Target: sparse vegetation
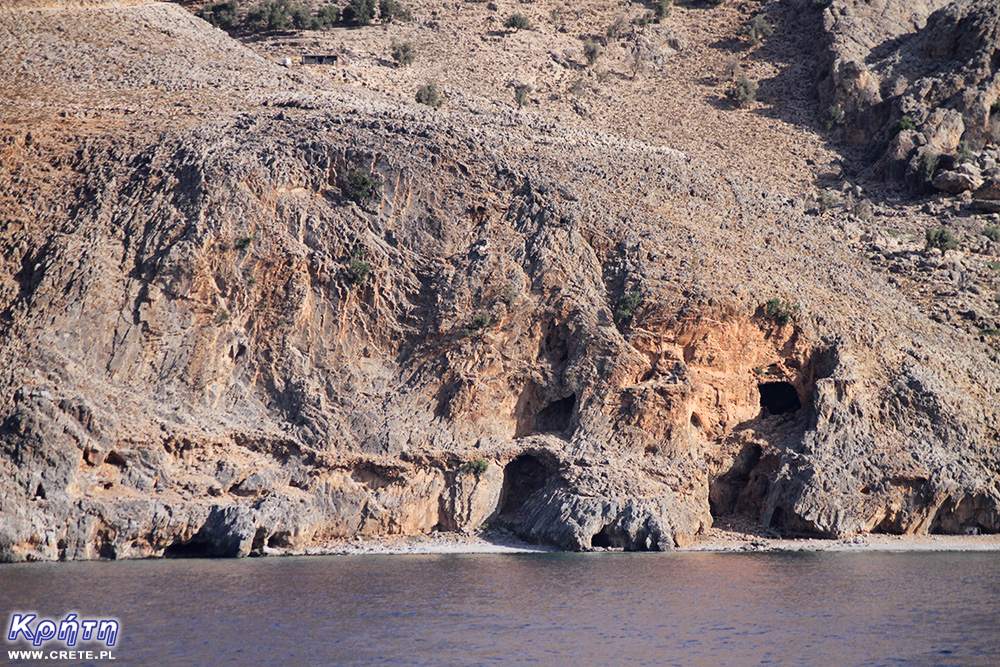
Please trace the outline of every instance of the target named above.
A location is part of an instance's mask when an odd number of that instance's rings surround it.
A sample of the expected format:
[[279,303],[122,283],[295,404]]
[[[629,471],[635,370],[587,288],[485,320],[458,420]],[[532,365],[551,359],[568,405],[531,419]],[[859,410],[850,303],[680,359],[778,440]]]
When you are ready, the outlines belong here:
[[975,156],[965,140],[961,140],[956,148],[955,157],[957,163],[971,162]]
[[[997,272],[1000,273],[1000,262],[989,261],[987,264],[988,267]],[[998,295],[998,299],[1000,299],[1000,295]]]
[[434,82],[427,82],[418,89],[416,96],[416,100],[418,103],[437,108],[443,104],[443,100],[440,92],[437,86]]
[[215,320],[215,325],[220,326],[228,321],[230,317],[229,312],[225,309],[223,309],[217,313]]
[[602,54],[602,50],[599,44],[593,41],[588,41],[584,44],[583,53],[588,65],[592,66],[595,64]]
[[672,10],[674,4],[674,0],[658,0],[654,9],[654,15],[657,22],[661,21],[669,16]]
[[915,175],[917,184],[924,190],[931,189],[934,175],[937,169],[940,158],[939,154],[930,150],[926,150],[919,155]]
[[248,248],[252,243],[254,241],[254,237],[250,236],[240,236],[235,239],[235,248],[242,250]]
[[463,331],[464,336],[480,337],[490,328],[491,322],[491,317],[488,311],[481,311],[473,317],[471,322]]
[[394,60],[401,66],[409,66],[414,62],[416,55],[415,48],[411,42],[394,43],[391,48],[391,53]]
[[866,199],[860,199],[855,205],[853,209],[854,215],[863,221],[868,221],[874,216],[874,208],[871,203],[871,202]]
[[462,471],[474,473],[474,475],[478,477],[485,473],[489,468],[490,464],[488,460],[484,459],[476,459],[466,463],[461,468]]
[[342,11],[342,17],[345,22],[356,25],[362,26],[366,26],[371,24],[375,17],[376,11],[376,0],[351,0]]
[[779,298],[772,298],[765,303],[765,313],[767,317],[782,326],[786,325],[796,317],[800,310],[799,306],[791,304]]
[[340,8],[332,4],[328,4],[321,7],[316,13],[313,20],[313,28],[319,30],[329,30],[335,27],[336,24],[340,22],[341,16],[341,12]]
[[307,6],[300,4],[294,0],[265,0],[258,4],[248,13],[244,25],[250,31],[268,31],[310,28],[313,23],[311,10]]
[[819,190],[816,195],[817,205],[820,213],[825,213],[825,212],[841,205],[842,201],[841,197],[837,192],[830,190]]
[[987,237],[990,240],[996,243],[1000,243],[1000,225],[986,225],[983,231],[983,235]]
[[380,179],[369,170],[354,170],[349,175],[347,184],[346,193],[348,197],[354,201],[359,203],[369,198],[381,184]]
[[842,107],[839,105],[829,105],[821,117],[821,122],[825,129],[830,130],[834,125],[843,123],[844,113]]
[[773,28],[764,16],[758,14],[752,18],[748,24],[744,27],[744,32],[748,37],[750,44],[755,46],[763,42],[763,40],[769,37],[773,34]]
[[506,28],[517,31],[530,29],[530,20],[523,14],[519,13],[515,13],[509,16],[505,24]]
[[206,4],[201,10],[197,12],[197,16],[215,26],[224,30],[228,30],[234,27],[237,21],[239,4],[237,0],[230,0]]
[[390,23],[395,21],[408,22],[412,20],[412,12],[396,0],[379,0],[379,16],[382,21],[386,23]]
[[628,292],[619,300],[614,313],[614,319],[617,324],[621,324],[631,319],[642,302],[642,293],[638,290],[633,290]]
[[894,138],[903,131],[911,131],[916,129],[916,122],[910,115],[904,115],[890,128],[890,139]]
[[514,89],[514,93],[515,101],[518,107],[521,108],[528,102],[528,97],[533,90],[531,86],[527,84],[517,84]]
[[747,77],[745,74],[740,74],[734,83],[726,92],[726,96],[738,106],[743,108],[751,106],[756,100],[756,94],[758,85],[756,81]]
[[925,233],[926,249],[936,248],[943,252],[953,249],[957,249],[958,245],[951,231],[944,226],[933,228],[928,228]]
[[360,286],[364,284],[368,277],[371,271],[371,265],[366,260],[367,253],[363,247],[356,245],[352,251],[347,270],[350,283],[356,286]]
[[513,304],[517,299],[517,291],[514,286],[512,282],[507,282],[504,288],[502,299],[509,306]]
[[605,35],[610,39],[619,39],[624,35],[628,24],[625,15],[621,15],[616,18],[614,22],[606,28]]

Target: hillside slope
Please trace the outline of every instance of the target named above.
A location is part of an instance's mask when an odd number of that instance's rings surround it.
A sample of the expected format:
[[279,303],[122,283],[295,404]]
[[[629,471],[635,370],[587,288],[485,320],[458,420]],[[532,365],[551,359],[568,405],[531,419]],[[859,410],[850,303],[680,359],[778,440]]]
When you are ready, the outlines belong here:
[[936,322],[859,252],[862,220],[841,211],[818,215],[809,191],[776,190],[789,175],[755,181],[737,165],[714,165],[692,151],[587,124],[567,123],[470,94],[435,110],[384,92],[338,84],[323,73],[281,68],[173,4],[0,11],[2,118],[0,317],[0,560],[118,558],[188,554],[242,555],[313,546],[345,536],[474,529],[497,522],[528,538],[569,548],[668,549],[694,540],[718,515],[741,512],[776,530],[836,537],[860,532],[1000,531],[1000,365],[990,346],[959,328]]

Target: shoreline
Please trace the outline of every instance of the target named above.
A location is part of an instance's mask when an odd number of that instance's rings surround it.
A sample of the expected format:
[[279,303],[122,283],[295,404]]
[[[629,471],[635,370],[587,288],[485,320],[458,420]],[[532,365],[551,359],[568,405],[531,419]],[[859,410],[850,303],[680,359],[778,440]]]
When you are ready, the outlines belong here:
[[[977,552],[1000,551],[1000,534],[980,535],[911,535],[865,534],[843,539],[799,538],[775,538],[722,528],[712,528],[706,535],[689,544],[659,553],[742,553],[787,552]],[[584,552],[568,551],[554,547],[527,543],[509,535],[469,535],[454,533],[436,533],[429,535],[346,539],[325,545],[300,549],[264,549],[264,556],[414,555],[513,554],[551,553],[623,553],[621,548],[599,548]]]

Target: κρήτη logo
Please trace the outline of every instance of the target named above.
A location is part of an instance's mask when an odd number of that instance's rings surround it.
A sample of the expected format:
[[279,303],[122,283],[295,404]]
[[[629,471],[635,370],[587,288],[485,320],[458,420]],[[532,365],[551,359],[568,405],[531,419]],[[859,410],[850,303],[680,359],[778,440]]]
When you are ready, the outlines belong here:
[[28,641],[34,646],[38,647],[48,642],[55,641],[72,648],[79,642],[100,642],[109,647],[114,647],[118,639],[120,624],[116,619],[96,619],[80,620],[75,612],[68,614],[62,620],[40,619],[35,613],[15,613],[11,616],[6,637],[8,641],[14,642],[21,638]]

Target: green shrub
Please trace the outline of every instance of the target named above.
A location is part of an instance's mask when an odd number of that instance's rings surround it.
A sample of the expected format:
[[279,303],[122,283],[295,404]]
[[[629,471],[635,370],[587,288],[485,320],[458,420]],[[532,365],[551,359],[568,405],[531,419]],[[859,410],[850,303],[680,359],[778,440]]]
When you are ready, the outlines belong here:
[[[990,261],[991,262],[987,262],[987,266],[993,270],[999,273],[1000,273],[1000,262],[996,262]],[[998,295],[998,298],[1000,298],[1000,295]]]
[[313,24],[311,11],[304,5],[300,4],[294,0],[265,0],[253,8],[247,15],[245,26],[250,31],[268,31],[297,29],[301,30],[310,28]]
[[464,336],[480,337],[490,328],[491,320],[490,314],[485,311],[481,311],[474,316],[471,322],[463,331]]
[[633,290],[628,292],[619,300],[614,313],[614,319],[617,324],[621,324],[631,319],[642,302],[642,293],[638,290]]
[[366,260],[367,253],[363,247],[356,245],[351,254],[347,270],[349,279],[352,284],[356,286],[362,286],[371,272],[371,266]]
[[924,190],[930,190],[932,186],[932,182],[940,159],[940,155],[934,151],[926,150],[919,155],[915,174],[917,184]]
[[765,39],[769,37],[773,34],[773,28],[763,15],[755,15],[743,30],[749,38],[751,45],[755,45],[759,44]]
[[369,170],[354,170],[349,174],[347,184],[346,193],[348,197],[354,201],[359,203],[369,198],[381,184],[380,179]]
[[436,108],[440,107],[443,102],[440,92],[436,84],[432,82],[427,82],[418,89],[416,96],[416,101],[421,104],[427,105]]
[[509,16],[505,24],[507,28],[515,31],[519,31],[523,29],[530,29],[530,21],[526,16],[520,13],[515,13]]
[[379,11],[380,19],[386,23],[390,23],[397,20],[403,22],[409,22],[412,18],[412,14],[410,10],[402,5],[396,0],[379,0]]
[[508,305],[513,305],[517,299],[517,290],[512,282],[507,282],[504,288],[502,299]]
[[659,0],[656,4],[654,10],[654,17],[658,23],[669,16],[673,8],[674,0]]
[[332,4],[328,4],[321,7],[316,13],[313,20],[313,28],[319,30],[331,30],[340,20],[341,16],[341,12],[340,8]]
[[238,0],[227,0],[208,4],[195,14],[214,26],[227,30],[235,26],[238,15]]
[[726,96],[735,103],[738,107],[748,107],[754,103],[756,99],[756,94],[758,85],[756,81],[748,78],[745,74],[741,74],[726,92]]
[[391,52],[394,60],[401,66],[408,66],[414,62],[416,56],[416,52],[412,43],[408,42],[405,42],[400,44],[393,44]]
[[602,50],[599,44],[592,41],[588,41],[584,44],[583,53],[588,65],[594,65],[602,54]]
[[779,298],[772,298],[765,303],[765,315],[782,326],[788,324],[792,319],[796,317],[800,310],[799,306],[790,304],[790,303]]
[[607,28],[605,32],[606,36],[611,39],[618,39],[623,36],[627,27],[627,22],[624,15],[617,17],[615,21],[610,25]]
[[489,461],[485,459],[478,459],[465,463],[461,468],[462,471],[474,473],[478,477],[480,476],[488,470],[490,465]]
[[839,194],[830,190],[819,190],[817,194],[817,204],[821,214],[840,205],[842,200]]
[[515,101],[518,107],[521,108],[527,103],[529,94],[533,91],[531,86],[527,84],[519,84],[515,86],[514,91]]
[[996,225],[988,225],[984,227],[983,234],[985,236],[993,242],[1000,243],[1000,226]]
[[912,131],[916,129],[916,122],[910,115],[904,115],[890,128],[890,139],[896,137],[901,131]]
[[951,232],[948,228],[944,226],[933,228],[928,228],[925,233],[926,249],[937,248],[943,252],[947,250],[956,249],[958,245]]
[[843,122],[844,114],[843,110],[840,105],[830,105],[825,111],[821,118],[821,122],[825,129],[830,130],[835,124],[839,124]]
[[241,250],[245,249],[250,246],[253,241],[254,241],[254,237],[250,236],[241,236],[236,238],[235,243],[235,247]]
[[342,11],[342,16],[345,22],[356,25],[362,26],[366,26],[371,24],[375,17],[376,11],[376,0],[351,0]]
[[959,163],[972,161],[975,156],[965,140],[961,140],[956,148],[955,157],[957,162]]

